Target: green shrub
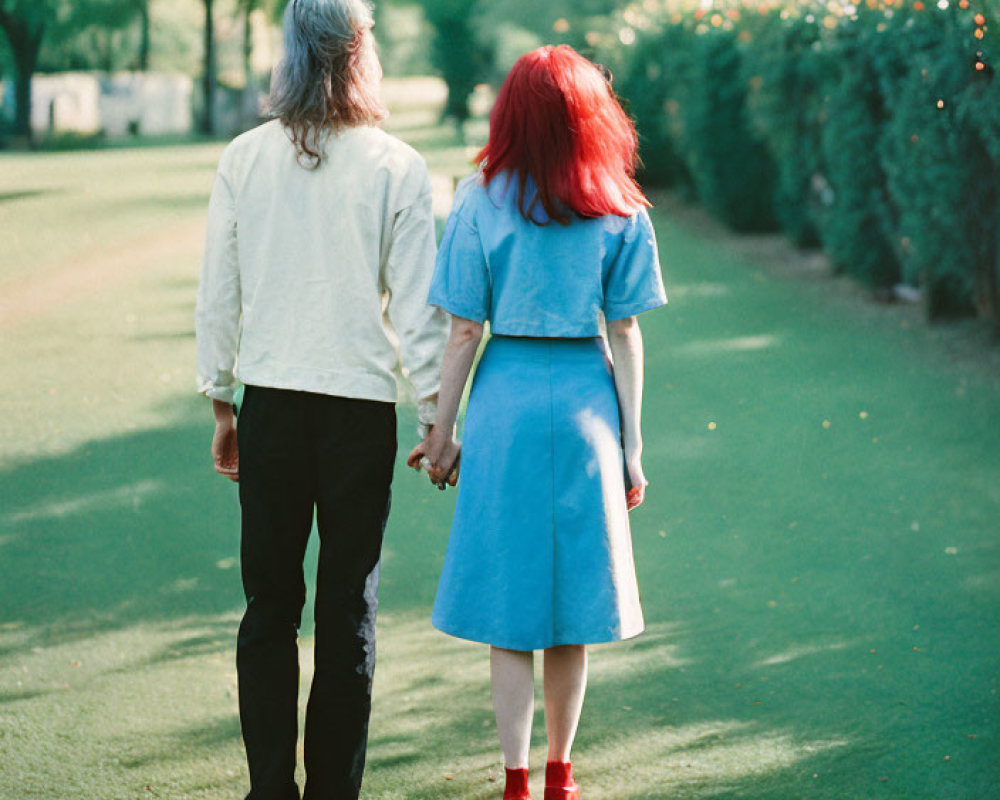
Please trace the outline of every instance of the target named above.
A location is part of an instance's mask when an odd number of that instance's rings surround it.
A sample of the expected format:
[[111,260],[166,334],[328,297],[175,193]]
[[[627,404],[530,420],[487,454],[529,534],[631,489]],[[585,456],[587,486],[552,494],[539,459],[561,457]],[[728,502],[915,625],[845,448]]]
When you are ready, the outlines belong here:
[[904,278],[910,283],[922,285],[927,293],[928,312],[932,318],[966,314],[973,310],[976,247],[970,242],[966,216],[966,199],[976,177],[967,158],[972,141],[968,127],[960,122],[955,101],[971,75],[955,12],[936,9],[930,13],[909,8],[894,14],[884,34],[893,37],[897,46],[879,54],[879,74],[889,113],[882,129],[880,153],[896,213]]
[[623,94],[623,101],[630,114],[635,118],[640,138],[640,152],[642,163],[639,179],[645,184],[675,187],[690,196],[693,191],[691,176],[670,130],[670,109],[675,102],[671,97],[672,92],[684,84],[681,55],[685,52],[684,40],[692,34],[680,26],[671,26],[659,34],[640,36],[615,80],[615,85]]
[[775,229],[774,202],[776,179],[776,168],[769,152],[751,128],[746,102],[747,89],[742,76],[742,63],[734,32],[726,30],[710,28],[693,36],[689,78],[677,106],[683,129],[682,154],[702,204],[737,231],[763,231]]
[[975,305],[979,314],[993,321],[994,332],[1000,337],[1000,85],[992,65],[1000,55],[1000,47],[985,45],[971,60],[974,77],[956,99],[956,110],[962,125],[972,132],[970,150],[967,156],[974,179],[971,183],[965,205],[970,244],[976,248],[975,256],[977,265],[974,292]]
[[625,67],[618,87],[638,119],[647,180],[682,186],[689,182],[702,204],[737,230],[768,230],[776,223],[799,246],[821,242],[837,268],[875,287],[888,287],[902,280],[924,288],[931,318],[976,312],[993,320],[1000,333],[1000,93],[993,66],[1000,63],[1000,4],[974,0],[875,0],[831,2],[804,0],[777,8],[718,0],[710,7],[677,0],[643,0],[624,9],[615,24],[637,29],[636,43],[619,56]]
[[774,9],[756,26],[760,30],[752,32],[743,23],[744,78],[749,89],[747,100],[754,131],[766,145],[776,166],[777,179],[773,205],[781,230],[801,248],[819,244],[817,213],[813,184],[821,169],[820,141],[823,77],[830,62],[816,50],[820,42],[819,26],[800,15],[782,15]]
[[901,273],[895,231],[896,222],[886,176],[879,158],[880,135],[887,118],[884,99],[879,89],[871,41],[861,26],[843,27],[828,47],[826,97],[822,115],[821,140],[821,167],[826,195],[819,215],[821,240],[837,271],[851,275],[875,287],[890,287],[901,279]]

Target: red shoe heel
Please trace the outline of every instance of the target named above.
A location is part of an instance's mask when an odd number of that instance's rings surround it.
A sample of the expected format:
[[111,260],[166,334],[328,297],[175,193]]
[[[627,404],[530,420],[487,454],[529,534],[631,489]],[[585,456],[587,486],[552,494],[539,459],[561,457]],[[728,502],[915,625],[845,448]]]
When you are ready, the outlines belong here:
[[544,795],[544,800],[580,800],[580,791],[571,773],[571,762],[558,762],[548,761],[546,767],[546,777]]
[[503,800],[531,800],[528,784],[528,777],[529,773],[528,769],[515,769],[505,768],[506,778],[505,788],[503,796]]

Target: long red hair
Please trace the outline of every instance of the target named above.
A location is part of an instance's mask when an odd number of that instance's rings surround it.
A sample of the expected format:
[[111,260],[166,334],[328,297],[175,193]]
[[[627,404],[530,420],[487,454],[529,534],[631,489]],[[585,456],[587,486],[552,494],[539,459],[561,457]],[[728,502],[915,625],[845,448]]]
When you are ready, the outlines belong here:
[[[634,124],[622,109],[608,81],[597,67],[567,45],[541,47],[522,56],[514,65],[501,88],[490,116],[489,142],[476,157],[488,185],[501,172],[517,175],[519,208],[527,220],[539,222],[533,215],[536,203],[541,203],[549,219],[568,225],[573,213],[587,218],[609,214],[629,216],[650,203],[634,179],[639,144]],[[526,196],[529,175],[538,190],[530,199]]]

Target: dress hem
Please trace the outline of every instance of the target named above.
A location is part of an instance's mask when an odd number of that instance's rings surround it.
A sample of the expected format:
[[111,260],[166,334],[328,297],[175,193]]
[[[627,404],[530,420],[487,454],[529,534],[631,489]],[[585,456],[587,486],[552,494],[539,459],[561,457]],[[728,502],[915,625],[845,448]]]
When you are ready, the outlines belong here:
[[486,634],[460,633],[455,630],[449,630],[432,619],[432,626],[437,630],[452,637],[505,649],[524,652],[547,649],[553,647],[569,645],[591,645],[618,642],[634,638],[642,634],[645,629],[644,625],[636,629],[618,635],[598,634],[572,638],[564,640],[559,638],[540,643],[535,643],[530,646],[524,646],[523,642],[512,643]]

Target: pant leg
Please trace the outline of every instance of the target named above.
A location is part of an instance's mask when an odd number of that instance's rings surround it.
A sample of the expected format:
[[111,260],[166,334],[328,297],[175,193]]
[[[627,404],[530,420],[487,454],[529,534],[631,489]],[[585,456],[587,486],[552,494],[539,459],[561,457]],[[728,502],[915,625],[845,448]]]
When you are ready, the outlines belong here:
[[247,606],[238,634],[237,651],[240,717],[251,782],[250,800],[298,800],[299,792],[294,780],[297,737],[297,704],[299,684],[297,637],[305,595],[303,557],[312,525],[315,496],[315,465],[305,417],[305,393],[248,386],[238,422],[240,465],[240,496],[242,515],[241,566]]
[[364,768],[375,656],[375,619],[377,603],[378,564],[390,500],[390,489],[396,449],[396,422],[393,404],[342,398],[322,398],[323,422],[317,425],[317,518],[320,537],[320,548],[315,607],[315,669],[307,711],[305,736],[306,800],[354,800],[358,797]]

